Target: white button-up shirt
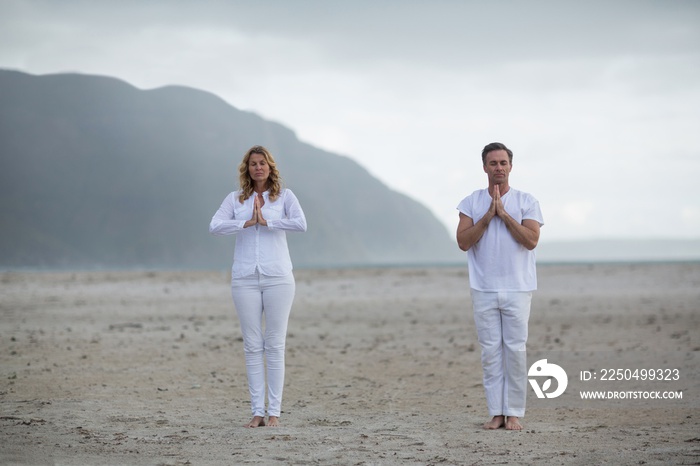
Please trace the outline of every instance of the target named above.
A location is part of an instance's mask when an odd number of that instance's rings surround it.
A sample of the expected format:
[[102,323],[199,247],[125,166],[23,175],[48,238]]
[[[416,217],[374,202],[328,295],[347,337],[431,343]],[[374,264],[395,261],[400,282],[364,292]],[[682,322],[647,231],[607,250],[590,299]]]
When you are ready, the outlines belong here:
[[209,231],[215,235],[237,235],[232,270],[232,278],[238,278],[250,275],[256,272],[270,276],[283,276],[293,271],[286,238],[286,231],[306,231],[307,225],[305,216],[298,200],[291,190],[283,189],[275,201],[269,201],[268,190],[263,193],[264,204],[262,208],[262,214],[268,226],[258,224],[244,229],[244,223],[253,217],[255,193],[242,203],[238,199],[240,191],[231,192],[224,200],[210,222]]

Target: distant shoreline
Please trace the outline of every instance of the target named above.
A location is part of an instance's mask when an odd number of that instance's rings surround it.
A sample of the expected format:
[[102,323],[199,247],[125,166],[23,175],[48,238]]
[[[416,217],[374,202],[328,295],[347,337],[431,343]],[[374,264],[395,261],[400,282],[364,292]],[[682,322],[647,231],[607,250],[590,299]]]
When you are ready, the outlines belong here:
[[[700,239],[602,239],[559,241],[541,241],[536,250],[537,262],[539,266],[556,265],[623,264],[671,264],[696,263],[700,262]],[[167,264],[137,264],[125,265],[91,264],[29,265],[13,266],[0,264],[0,272],[15,271],[37,272],[46,271],[106,271],[110,270],[139,271],[161,271],[165,270],[182,271],[230,271],[230,257],[226,257],[219,263],[212,263],[189,265]],[[466,267],[467,262],[466,253],[459,252],[455,243],[455,259],[446,261],[401,262],[353,263],[306,263],[292,252],[292,259],[296,269],[353,269],[366,268],[370,269],[391,268],[432,268]]]
[[[149,267],[136,265],[128,267],[88,266],[64,267],[0,267],[0,274],[9,273],[54,273],[125,272],[191,272],[214,273],[229,273],[230,267],[219,268],[215,267]],[[640,265],[638,266],[700,264],[700,258],[690,258],[688,259],[635,259],[619,260],[615,259],[607,260],[538,260],[536,264],[540,267],[553,267],[564,266],[571,267]],[[399,270],[422,269],[467,269],[466,258],[464,262],[436,263],[372,264],[306,265],[295,265],[295,270],[370,270],[395,269]]]

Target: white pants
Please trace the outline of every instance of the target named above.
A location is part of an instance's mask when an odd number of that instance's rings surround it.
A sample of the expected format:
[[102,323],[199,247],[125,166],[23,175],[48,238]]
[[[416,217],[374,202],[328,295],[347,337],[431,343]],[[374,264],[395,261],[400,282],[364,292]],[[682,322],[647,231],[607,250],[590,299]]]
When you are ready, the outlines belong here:
[[525,413],[527,382],[526,344],[528,333],[528,324],[532,292],[483,292],[472,289],[471,293],[476,327],[481,350],[481,359],[483,370],[483,382],[489,415],[494,416],[502,415],[507,416],[523,417]]
[[248,277],[232,279],[232,296],[239,319],[243,338],[245,359],[253,416],[265,416],[265,362],[267,366],[268,400],[268,415],[280,417],[285,371],[285,345],[288,321],[295,293],[295,281],[292,273],[281,277],[266,276],[256,272]]

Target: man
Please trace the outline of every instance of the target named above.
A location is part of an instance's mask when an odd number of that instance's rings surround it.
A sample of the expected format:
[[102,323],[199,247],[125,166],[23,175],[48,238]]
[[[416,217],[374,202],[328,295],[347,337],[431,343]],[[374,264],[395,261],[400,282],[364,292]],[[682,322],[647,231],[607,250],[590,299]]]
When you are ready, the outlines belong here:
[[534,249],[537,245],[543,220],[538,201],[531,195],[511,188],[509,184],[513,152],[501,143],[490,143],[482,151],[483,168],[488,178],[488,188],[476,191],[459,203],[460,220],[457,230],[457,241],[461,250],[468,252],[468,267],[474,316],[481,352],[484,386],[489,414],[493,418],[483,426],[487,429],[497,429],[501,427],[511,430],[522,430],[519,420],[525,413],[527,378],[526,344],[532,291],[537,289],[535,257]]

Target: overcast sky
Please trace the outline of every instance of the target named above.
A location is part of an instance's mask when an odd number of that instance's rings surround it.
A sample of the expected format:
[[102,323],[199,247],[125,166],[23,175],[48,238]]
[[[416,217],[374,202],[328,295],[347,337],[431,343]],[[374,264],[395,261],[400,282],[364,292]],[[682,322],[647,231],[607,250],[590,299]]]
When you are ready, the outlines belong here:
[[569,1],[347,0],[150,1],[146,0],[0,0],[0,67],[35,73],[76,72],[115,76],[145,90],[175,83],[214,92],[234,106],[288,126],[305,142],[353,158],[389,186],[426,204],[452,233],[459,217],[455,206],[468,194],[487,185],[479,154],[486,143],[500,140],[515,152],[510,186],[531,193],[540,200],[545,219],[541,241],[586,238],[700,237],[700,195],[694,184],[700,183],[700,0]]

